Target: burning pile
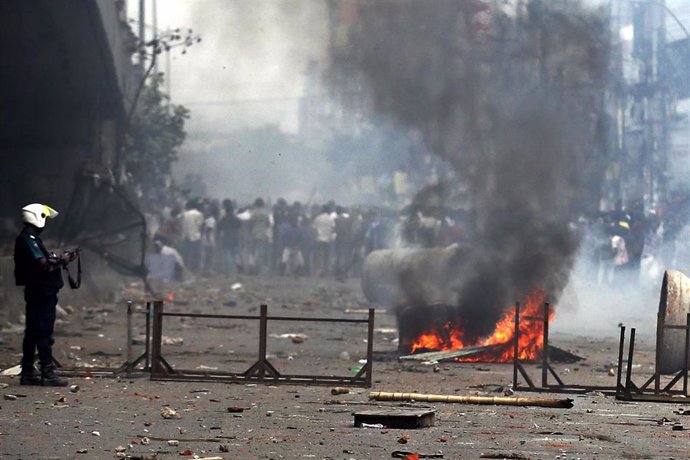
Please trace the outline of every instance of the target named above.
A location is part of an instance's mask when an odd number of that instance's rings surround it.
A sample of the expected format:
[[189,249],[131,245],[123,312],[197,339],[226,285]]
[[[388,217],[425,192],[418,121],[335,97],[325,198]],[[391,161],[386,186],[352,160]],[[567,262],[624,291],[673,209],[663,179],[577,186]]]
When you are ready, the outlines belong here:
[[[442,324],[433,326],[415,335],[409,335],[401,333],[400,345],[402,349],[411,353],[458,350],[472,348],[471,356],[455,357],[456,361],[471,362],[510,362],[514,359],[515,307],[507,308],[502,318],[496,323],[493,333],[483,338],[470,337],[466,332],[461,318],[454,320],[444,320]],[[525,305],[520,306],[518,354],[519,360],[535,360],[541,357],[543,348],[544,332],[544,309],[545,293],[541,291],[536,291],[527,297]],[[555,314],[551,308],[548,319],[550,324]]]

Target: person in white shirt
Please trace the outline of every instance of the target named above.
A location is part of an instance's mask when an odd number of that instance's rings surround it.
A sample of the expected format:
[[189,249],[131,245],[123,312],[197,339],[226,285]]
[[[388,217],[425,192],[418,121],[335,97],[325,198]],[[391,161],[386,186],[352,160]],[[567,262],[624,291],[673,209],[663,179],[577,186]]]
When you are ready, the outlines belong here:
[[216,239],[217,225],[218,209],[213,205],[208,211],[202,227],[201,243],[202,247],[202,263],[203,273],[207,275],[211,274],[216,267]]
[[187,267],[191,270],[195,271],[199,269],[201,264],[201,244],[202,228],[205,220],[203,214],[197,209],[198,205],[195,200],[190,200],[187,204],[186,211],[182,213],[181,218],[182,236],[183,234],[182,249],[183,256],[187,263]]
[[313,220],[313,226],[316,232],[316,244],[314,254],[315,275],[319,276],[326,276],[330,270],[331,247],[336,238],[335,229],[335,218],[326,204],[322,209],[320,214]]
[[164,281],[180,281],[182,277],[182,273],[184,269],[184,262],[182,257],[176,249],[166,244],[162,237],[156,237],[153,245],[154,253],[146,255],[146,265],[149,278]]

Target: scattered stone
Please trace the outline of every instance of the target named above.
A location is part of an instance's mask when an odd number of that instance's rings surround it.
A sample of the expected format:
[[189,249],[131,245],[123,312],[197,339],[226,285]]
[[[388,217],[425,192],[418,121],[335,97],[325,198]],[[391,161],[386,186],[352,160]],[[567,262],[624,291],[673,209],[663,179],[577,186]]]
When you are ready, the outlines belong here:
[[229,452],[229,447],[225,444],[220,444],[218,447],[220,452],[224,452],[225,453]]
[[300,344],[304,342],[306,340],[306,336],[301,334],[297,334],[292,337],[291,338],[292,342],[296,344]]
[[13,394],[5,394],[4,396],[4,400],[10,401],[14,401],[17,400],[17,396]]
[[79,454],[84,454],[88,453],[88,449],[84,448],[80,448],[82,449],[78,449],[77,452]]
[[167,406],[162,410],[161,415],[164,419],[177,419],[181,418],[179,414],[175,410]]
[[80,389],[81,388],[77,385],[75,384],[70,386],[70,392],[73,393],[77,393]]
[[90,433],[94,436],[96,436],[100,437],[100,432],[98,431],[93,431]]
[[181,337],[175,337],[163,336],[160,342],[164,345],[179,346],[183,344],[185,340]]
[[126,451],[126,447],[122,446],[118,446],[115,448],[115,452],[124,452]]
[[179,445],[179,441],[177,440],[168,440],[167,443],[170,446],[177,446]]
[[231,413],[242,413],[244,410],[244,408],[237,406],[229,406],[231,407],[227,407],[227,411]]
[[141,442],[142,445],[149,445],[151,443],[150,438],[146,437],[143,437],[140,442]]
[[408,435],[403,435],[396,441],[401,444],[406,444],[408,443],[410,438],[409,437]]
[[335,387],[331,389],[331,394],[334,395],[348,394],[350,393],[350,389],[345,387]]

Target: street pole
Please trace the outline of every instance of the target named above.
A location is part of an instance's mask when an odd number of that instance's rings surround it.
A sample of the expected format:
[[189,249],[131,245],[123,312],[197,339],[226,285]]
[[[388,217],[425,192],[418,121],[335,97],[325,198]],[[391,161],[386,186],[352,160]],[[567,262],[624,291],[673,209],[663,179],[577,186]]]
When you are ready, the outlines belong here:
[[139,38],[140,42],[139,49],[139,63],[143,71],[145,67],[146,53],[146,49],[145,45],[146,41],[145,32],[145,0],[139,0]]

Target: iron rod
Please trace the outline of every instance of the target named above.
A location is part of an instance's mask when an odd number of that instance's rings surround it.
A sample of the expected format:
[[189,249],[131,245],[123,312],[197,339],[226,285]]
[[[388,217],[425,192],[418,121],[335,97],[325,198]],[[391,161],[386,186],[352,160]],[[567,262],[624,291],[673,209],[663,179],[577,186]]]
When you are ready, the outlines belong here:
[[163,301],[153,301],[153,320],[151,352],[151,375],[160,375],[164,374],[161,358],[162,325]]
[[367,344],[366,383],[368,387],[372,387],[373,355],[374,327],[375,310],[370,307],[368,317],[368,339]]
[[131,368],[133,360],[132,353],[132,300],[127,301],[127,331],[126,338],[127,336],[126,353],[126,360],[127,364],[126,369],[126,375],[129,376],[131,372]]
[[547,388],[548,384],[548,344],[549,322],[549,312],[550,310],[548,302],[544,302],[543,334],[542,367],[542,386]]
[[685,317],[685,365],[683,368],[683,395],[686,396],[688,395],[688,366],[690,366],[690,312]]
[[[307,322],[325,322],[348,323],[367,323],[368,319],[331,318],[319,317],[294,317],[272,316],[266,316],[266,320],[292,321]],[[255,320],[261,319],[261,316],[245,315],[228,315],[206,314],[182,313],[174,313],[163,313],[162,316],[177,317],[202,318],[217,319],[232,319]]]
[[150,346],[151,336],[151,302],[147,300],[146,305],[146,320],[145,343],[145,358],[146,358],[144,370],[150,371],[150,352],[151,344]]
[[513,390],[517,389],[518,385],[518,367],[519,363],[518,354],[519,331],[520,309],[520,303],[519,301],[515,303],[515,314],[514,323],[515,327],[514,334],[514,347],[513,370]]
[[626,374],[626,393],[630,394],[632,383],[631,379],[632,369],[632,365],[634,352],[634,348],[636,328],[631,328],[630,341],[629,345],[627,365]]
[[622,371],[624,351],[625,334],[626,326],[621,326],[619,345],[618,362],[617,371],[616,392],[617,394],[621,387]]
[[660,391],[661,365],[663,345],[665,316],[664,312],[660,311],[657,314],[657,335],[656,339],[655,362],[655,368],[654,391],[657,395]]
[[259,379],[263,380],[265,369],[264,365],[267,359],[266,355],[267,351],[267,305],[264,304],[260,306],[260,334],[259,341],[260,339],[259,348],[259,361],[261,365],[259,373]]

